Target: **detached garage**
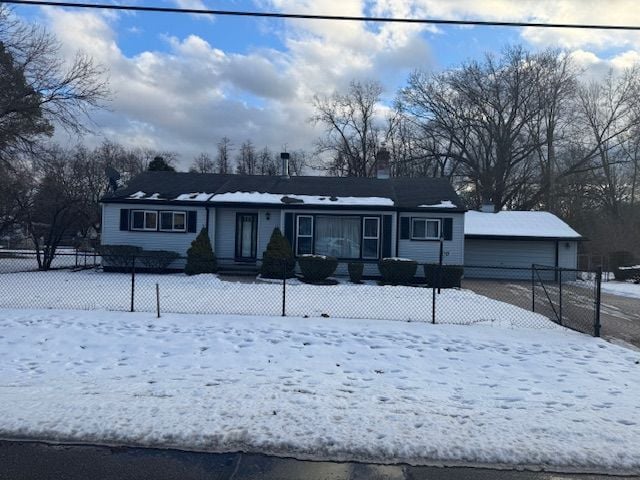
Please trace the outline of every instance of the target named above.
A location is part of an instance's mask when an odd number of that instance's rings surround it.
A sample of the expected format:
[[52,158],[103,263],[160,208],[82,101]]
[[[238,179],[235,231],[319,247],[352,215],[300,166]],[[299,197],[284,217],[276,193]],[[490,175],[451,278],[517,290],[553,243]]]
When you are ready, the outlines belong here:
[[548,212],[518,211],[503,211],[492,213],[470,211],[465,214],[465,250],[464,254],[465,278],[476,278],[526,279],[528,273],[524,269],[530,269],[532,264],[554,267],[577,268],[577,245],[582,239],[581,235],[556,216]]

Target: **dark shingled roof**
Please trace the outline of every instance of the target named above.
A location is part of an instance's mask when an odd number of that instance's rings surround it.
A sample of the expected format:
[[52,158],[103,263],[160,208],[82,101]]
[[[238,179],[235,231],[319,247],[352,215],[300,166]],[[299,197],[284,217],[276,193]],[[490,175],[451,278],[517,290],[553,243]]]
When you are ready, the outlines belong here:
[[[444,201],[451,201],[457,208],[432,208],[453,212],[466,210],[462,202],[448,181],[442,178],[414,177],[402,177],[386,179],[346,177],[296,176],[292,177],[208,174],[173,172],[145,172],[133,178],[128,185],[104,197],[102,202],[151,203],[204,203],[175,200],[179,195],[200,192],[215,194],[239,192],[252,192],[278,194],[347,197],[381,197],[391,199],[395,205],[386,209],[415,209],[422,205],[437,205]],[[147,196],[140,198],[129,198],[137,192],[144,192]],[[162,200],[147,199],[155,193]],[[359,206],[351,206],[342,205],[343,208],[359,208]],[[374,207],[369,204],[368,208],[384,209],[386,207]],[[322,208],[322,205],[313,205],[314,208]]]

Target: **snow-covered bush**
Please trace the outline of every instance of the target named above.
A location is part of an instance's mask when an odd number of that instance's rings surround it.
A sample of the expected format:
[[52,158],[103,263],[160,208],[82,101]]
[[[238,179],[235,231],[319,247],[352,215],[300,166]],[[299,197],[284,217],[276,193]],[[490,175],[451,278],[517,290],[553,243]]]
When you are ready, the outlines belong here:
[[187,261],[184,272],[188,275],[193,275],[207,273],[215,273],[218,268],[216,256],[213,252],[208,233],[207,228],[203,228],[193,241],[187,252]]
[[261,268],[261,276],[267,278],[289,278],[294,277],[295,260],[291,246],[287,238],[283,236],[279,228],[275,228],[272,234],[269,242],[263,256]]
[[384,283],[395,285],[410,285],[412,282],[417,270],[417,262],[411,259],[399,258],[385,258],[379,261],[378,267]]
[[308,282],[322,282],[334,273],[339,263],[335,257],[320,255],[303,255],[298,258],[298,262],[304,280]]
[[351,283],[359,284],[362,283],[362,279],[364,267],[364,264],[359,262],[350,262],[348,265],[348,271]]
[[181,256],[177,252],[164,250],[143,250],[138,258],[140,262],[145,268],[154,272],[163,272],[176,260]]
[[438,285],[438,272],[439,264],[424,264],[424,272],[427,285],[431,287],[452,288],[459,288],[461,285],[461,281],[464,270],[463,266],[457,265],[443,265],[440,280],[440,285]]
[[97,248],[99,253],[102,258],[103,266],[122,269],[123,268],[131,268],[133,260],[133,258],[141,254],[143,248],[129,245],[101,245]]

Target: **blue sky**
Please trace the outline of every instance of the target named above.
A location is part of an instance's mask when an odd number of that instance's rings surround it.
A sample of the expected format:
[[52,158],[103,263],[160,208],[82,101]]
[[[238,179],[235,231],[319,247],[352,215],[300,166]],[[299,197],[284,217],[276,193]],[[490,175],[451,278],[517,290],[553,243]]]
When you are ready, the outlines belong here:
[[[593,76],[609,69],[628,67],[640,58],[640,38],[639,34],[487,27],[461,28],[313,21],[300,21],[144,13],[120,13],[35,7],[16,7],[15,12],[26,20],[45,24],[63,43],[63,54],[72,57],[80,48],[108,68],[113,96],[109,111],[96,112],[97,132],[83,140],[90,144],[109,138],[131,145],[178,151],[186,165],[200,151],[213,152],[217,140],[226,134],[237,145],[250,137],[258,147],[267,146],[277,151],[285,142],[291,148],[313,148],[313,141],[322,132],[307,121],[312,112],[312,95],[344,90],[352,79],[376,79],[385,85],[384,101],[390,101],[411,70],[418,68],[435,71],[458,66],[462,61],[480,57],[486,52],[498,52],[507,45],[521,43],[533,50],[551,47],[565,48]],[[590,23],[640,23],[640,14],[634,0],[517,0],[242,0],[221,2],[210,0],[128,0],[136,4],[202,7],[232,10],[255,10],[353,15],[399,16]],[[62,142],[78,141],[59,132],[55,140]],[[380,104],[381,118],[386,106]]]

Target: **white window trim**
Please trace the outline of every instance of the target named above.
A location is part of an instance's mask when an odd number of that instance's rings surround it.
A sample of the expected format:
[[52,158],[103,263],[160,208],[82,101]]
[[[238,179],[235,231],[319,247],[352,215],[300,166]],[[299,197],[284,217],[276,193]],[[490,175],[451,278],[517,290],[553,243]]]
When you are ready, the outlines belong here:
[[[131,221],[130,229],[133,231],[157,231],[159,224],[159,212],[156,210],[132,210],[130,219]],[[156,215],[156,225],[154,228],[150,228],[146,227],[146,221],[147,213],[152,213]],[[143,228],[136,228],[134,225],[134,215],[138,212],[143,212]]]
[[[299,252],[299,238],[311,238],[311,249],[313,254],[314,244],[314,215],[296,215],[296,246],[295,251],[297,256],[301,255]],[[311,234],[300,235],[300,218],[309,218],[311,223]]]
[[[163,210],[159,212],[158,221],[158,227],[159,231],[164,232],[187,232],[187,212],[181,211],[173,211]],[[172,214],[171,229],[162,229],[162,223],[161,218],[162,214]],[[184,223],[183,221],[184,228],[180,229],[174,227],[175,223],[175,215],[184,215]]]
[[[380,254],[380,217],[362,217],[362,234],[361,257],[363,259],[375,259],[379,258]],[[377,248],[375,256],[364,256],[364,241],[367,240],[374,240],[374,238],[377,242]],[[377,227],[377,236],[367,236],[366,231],[365,224],[367,220],[375,220]]]
[[[442,233],[442,221],[441,219],[421,217],[411,217],[411,223],[410,240],[439,240]],[[425,237],[419,237],[414,235],[414,221],[425,221]],[[431,236],[427,236],[428,229],[426,223],[429,222],[436,222],[438,226],[437,236],[433,237]]]

